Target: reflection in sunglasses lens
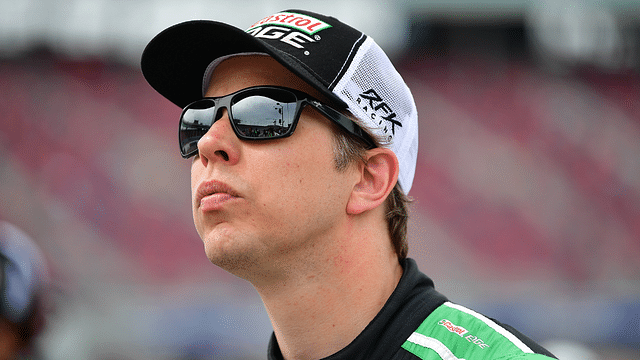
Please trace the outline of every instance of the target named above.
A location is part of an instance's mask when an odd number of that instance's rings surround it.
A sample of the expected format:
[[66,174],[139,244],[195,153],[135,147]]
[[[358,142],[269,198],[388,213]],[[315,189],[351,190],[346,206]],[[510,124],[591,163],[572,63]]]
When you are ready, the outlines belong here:
[[284,93],[285,97],[279,94],[278,99],[274,99],[275,96],[261,95],[255,95],[236,100],[232,106],[233,121],[237,131],[244,137],[255,138],[266,138],[283,136],[288,133],[292,125],[295,116],[296,100],[294,94]]
[[214,121],[215,111],[214,101],[202,101],[184,112],[180,126],[179,137],[182,153],[186,154],[196,150],[198,141],[208,130]]
[[179,128],[179,140],[182,157],[187,158],[196,153],[198,141],[205,135],[210,128],[222,115],[221,108],[227,108],[229,118],[236,134],[243,139],[264,139],[284,137],[290,135],[295,123],[298,106],[298,100],[293,92],[284,89],[266,88],[262,87],[244,90],[227,96],[203,99],[191,104],[183,111]]

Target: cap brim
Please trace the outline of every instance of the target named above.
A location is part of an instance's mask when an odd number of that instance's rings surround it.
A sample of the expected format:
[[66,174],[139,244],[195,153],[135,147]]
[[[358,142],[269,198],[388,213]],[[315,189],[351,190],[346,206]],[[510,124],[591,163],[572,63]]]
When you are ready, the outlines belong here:
[[194,20],[181,23],[168,28],[160,33],[149,42],[142,55],[141,64],[143,75],[151,86],[162,95],[173,103],[182,108],[194,101],[202,98],[202,82],[207,67],[214,60],[221,57],[239,53],[264,52],[271,56],[288,69],[332,100],[346,108],[346,104],[328,89],[328,84],[324,84],[300,63],[292,57],[281,51],[233,26],[219,22],[207,20]]

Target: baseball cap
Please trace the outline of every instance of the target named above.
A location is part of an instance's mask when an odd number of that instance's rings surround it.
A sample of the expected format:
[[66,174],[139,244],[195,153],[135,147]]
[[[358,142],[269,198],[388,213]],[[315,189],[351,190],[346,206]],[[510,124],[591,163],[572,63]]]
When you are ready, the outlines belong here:
[[161,32],[149,42],[142,55],[141,64],[143,75],[152,87],[167,99],[182,108],[194,101],[202,98],[212,69],[221,59],[242,54],[263,53],[269,55],[332,101],[346,109],[359,120],[360,125],[381,141],[381,146],[392,149],[399,161],[399,184],[405,193],[409,192],[414,178],[418,146],[418,132],[417,111],[413,97],[408,87],[385,53],[372,38],[333,17],[302,10],[287,10],[263,18],[245,30],[221,22],[206,20],[193,20],[177,24]]

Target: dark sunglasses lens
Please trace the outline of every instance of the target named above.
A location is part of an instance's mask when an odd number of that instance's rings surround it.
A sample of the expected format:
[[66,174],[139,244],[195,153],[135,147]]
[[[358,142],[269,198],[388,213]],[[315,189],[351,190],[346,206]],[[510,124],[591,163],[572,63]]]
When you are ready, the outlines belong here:
[[181,153],[183,157],[188,157],[197,153],[197,144],[200,139],[209,129],[215,121],[215,114],[216,110],[214,101],[205,99],[197,102],[190,105],[184,110],[180,120],[179,133],[179,141]]
[[297,100],[294,94],[285,90],[275,89],[261,89],[254,91],[249,91],[233,98],[232,111],[232,116],[235,128],[239,135],[245,138],[254,139],[263,139],[277,137],[289,136],[295,119]]

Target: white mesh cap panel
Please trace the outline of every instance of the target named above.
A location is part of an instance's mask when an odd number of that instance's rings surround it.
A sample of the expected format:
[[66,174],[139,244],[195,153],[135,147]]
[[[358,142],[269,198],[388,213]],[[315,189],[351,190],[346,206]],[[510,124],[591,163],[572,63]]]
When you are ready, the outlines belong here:
[[417,156],[418,144],[417,111],[413,97],[408,87],[383,50],[368,36],[364,43],[358,50],[349,68],[332,91],[349,105],[349,110],[361,121],[362,125],[382,140],[384,146],[393,150],[399,160],[399,182],[405,194],[409,192],[414,178]]

